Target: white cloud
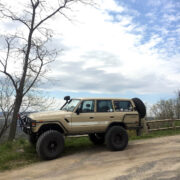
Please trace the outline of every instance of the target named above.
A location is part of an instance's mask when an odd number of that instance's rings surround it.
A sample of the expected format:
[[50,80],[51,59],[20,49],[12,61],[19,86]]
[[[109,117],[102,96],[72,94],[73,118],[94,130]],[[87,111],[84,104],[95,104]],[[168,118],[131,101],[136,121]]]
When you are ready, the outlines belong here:
[[[71,24],[66,25],[60,30],[63,35],[63,43],[70,48],[66,51],[65,51],[59,61],[57,60],[52,68],[59,64],[58,69],[62,72],[68,72],[70,73],[63,76],[57,76],[57,72],[52,72],[51,76],[54,77],[53,73],[56,73],[56,77],[60,79],[60,82],[55,89],[60,89],[66,91],[80,91],[110,93],[128,91],[133,91],[137,93],[152,93],[171,92],[179,86],[180,82],[178,79],[179,74],[175,71],[177,62],[172,59],[169,62],[155,45],[164,40],[159,35],[152,35],[149,41],[144,44],[139,43],[143,36],[140,34],[136,35],[127,30],[128,26],[137,27],[137,24],[133,23],[132,19],[133,17],[128,16],[120,17],[118,22],[109,21],[110,17],[106,11],[105,5],[102,5],[101,9],[94,9],[90,7],[82,8],[76,16],[81,23],[75,25]],[[59,27],[53,27],[57,30]]]
[[123,12],[124,11],[124,7],[120,6],[118,6],[116,1],[110,0],[106,1],[102,0],[97,2],[99,3],[98,4],[102,7],[99,7],[105,10],[117,12]]
[[[57,48],[63,46],[64,50],[63,52],[51,66],[51,72],[49,73],[49,77],[56,80],[56,83],[48,90],[57,91],[62,90],[66,91],[79,92],[116,93],[127,91],[131,91],[138,94],[172,92],[179,87],[180,83],[179,79],[180,75],[179,68],[180,70],[179,60],[176,56],[168,59],[166,55],[166,49],[160,49],[156,46],[164,41],[161,36],[154,34],[149,37],[150,40],[142,44],[142,41],[146,27],[133,22],[133,16],[129,14],[125,16],[117,15],[117,21],[113,21],[114,19],[113,14],[109,15],[108,11],[112,11],[118,13],[124,12],[126,8],[116,3],[112,0],[98,0],[99,4],[98,8],[95,8],[78,4],[78,6],[74,5],[72,6],[73,12],[67,10],[67,15],[76,20],[72,23],[61,17],[58,18],[54,18],[52,22],[49,22],[49,26],[55,31],[54,37]],[[152,5],[159,6],[159,1]],[[164,34],[168,33],[164,28]],[[153,14],[146,14],[150,17]],[[49,83],[45,85],[49,87]]]

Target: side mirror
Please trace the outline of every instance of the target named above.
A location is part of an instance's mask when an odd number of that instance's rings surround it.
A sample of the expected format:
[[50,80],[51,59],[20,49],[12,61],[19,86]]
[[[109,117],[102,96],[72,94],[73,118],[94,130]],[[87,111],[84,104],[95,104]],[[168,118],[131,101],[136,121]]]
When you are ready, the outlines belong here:
[[70,96],[66,96],[65,95],[64,100],[69,101],[70,100]]

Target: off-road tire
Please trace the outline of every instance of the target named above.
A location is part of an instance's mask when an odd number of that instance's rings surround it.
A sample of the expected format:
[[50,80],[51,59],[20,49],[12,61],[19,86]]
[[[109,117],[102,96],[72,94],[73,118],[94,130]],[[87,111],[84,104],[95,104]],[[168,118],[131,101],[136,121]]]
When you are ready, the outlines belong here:
[[146,108],[143,102],[138,98],[134,98],[132,99],[134,103],[139,114],[140,118],[144,118],[146,115]]
[[105,140],[107,148],[113,151],[117,151],[124,150],[128,144],[128,135],[126,131],[123,127],[117,126],[112,126],[107,132],[105,138]]
[[96,145],[100,145],[104,144],[105,140],[104,133],[91,133],[93,134],[89,134],[89,139]]
[[64,148],[64,139],[63,135],[59,132],[55,130],[49,130],[41,134],[41,135],[38,139],[36,146],[36,150],[40,158],[45,160],[49,160],[57,158],[63,152]]
[[36,146],[37,140],[38,139],[36,135],[29,135],[28,138],[30,144],[34,146],[35,144]]

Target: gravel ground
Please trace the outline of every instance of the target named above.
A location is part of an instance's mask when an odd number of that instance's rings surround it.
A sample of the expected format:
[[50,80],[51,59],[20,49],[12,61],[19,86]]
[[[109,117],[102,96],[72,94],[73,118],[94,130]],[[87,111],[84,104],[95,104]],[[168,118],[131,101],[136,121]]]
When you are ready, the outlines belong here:
[[180,180],[180,135],[175,136],[171,136],[160,138],[151,139],[134,141],[130,142],[126,150],[117,152],[111,152],[107,150],[105,146],[99,147],[92,149],[86,150],[79,152],[74,152],[73,154],[65,156],[55,160],[37,163],[23,168],[4,172],[0,173],[0,180],[41,180],[45,179],[52,180],[96,180],[94,179],[103,180],[109,179],[112,180]]

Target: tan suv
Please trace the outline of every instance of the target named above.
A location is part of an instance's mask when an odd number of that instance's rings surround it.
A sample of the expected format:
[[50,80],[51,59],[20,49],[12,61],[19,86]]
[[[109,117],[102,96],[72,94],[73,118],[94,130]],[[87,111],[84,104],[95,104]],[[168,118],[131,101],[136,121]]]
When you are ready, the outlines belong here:
[[39,156],[43,159],[52,159],[56,158],[63,152],[64,146],[64,137],[69,135],[73,135],[88,134],[91,141],[95,144],[101,144],[106,143],[107,147],[111,150],[121,150],[125,149],[128,143],[128,138],[127,129],[135,129],[138,135],[142,126],[142,120],[146,114],[146,109],[144,103],[140,99],[136,98],[131,99],[115,98],[82,98],[72,99],[68,96],[65,97],[66,102],[59,111],[48,112],[32,113],[26,116],[21,115],[19,119],[23,131],[29,135],[29,139],[32,144],[36,144],[36,149]]

